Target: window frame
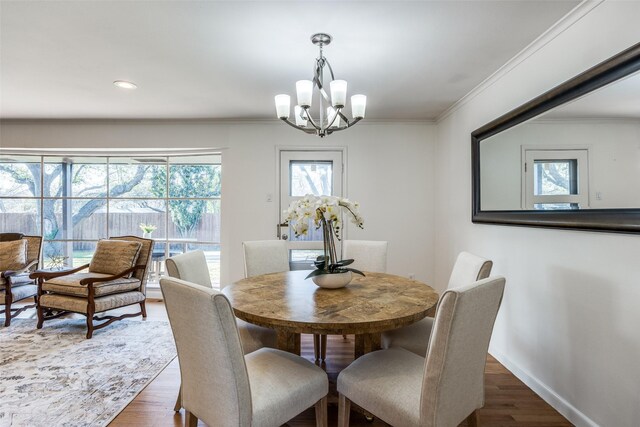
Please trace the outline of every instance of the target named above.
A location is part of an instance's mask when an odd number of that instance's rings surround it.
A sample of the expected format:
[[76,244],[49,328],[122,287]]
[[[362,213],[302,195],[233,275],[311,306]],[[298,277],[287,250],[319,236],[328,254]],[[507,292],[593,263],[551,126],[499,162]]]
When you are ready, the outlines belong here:
[[[20,156],[20,160],[15,164],[26,163],[27,158],[39,159],[31,163],[39,163],[40,167],[39,174],[39,187],[38,195],[24,196],[0,196],[0,200],[36,201],[36,225],[39,229],[38,234],[43,235],[43,247],[48,244],[53,243],[72,245],[76,242],[81,243],[95,244],[102,238],[113,237],[111,231],[112,227],[110,214],[111,202],[141,201],[146,200],[159,201],[165,204],[164,220],[165,236],[160,238],[154,238],[154,242],[164,246],[166,257],[171,245],[181,244],[186,247],[190,245],[200,246],[209,245],[221,246],[221,237],[219,231],[217,241],[213,230],[209,240],[195,240],[186,242],[175,236],[171,237],[170,232],[171,218],[169,206],[171,201],[192,201],[197,200],[217,203],[221,210],[222,197],[221,190],[218,196],[206,197],[169,197],[171,166],[177,164],[175,159],[212,156],[218,156],[217,162],[195,163],[187,163],[191,165],[211,165],[219,167],[222,172],[222,156],[219,151],[203,150],[186,150],[181,152],[168,150],[161,153],[153,152],[119,151],[115,154],[102,153],[86,151],[80,152],[73,151],[69,152],[52,151],[28,152],[21,150],[0,150],[0,157]],[[58,157],[72,159],[84,159],[88,158],[104,160],[106,179],[104,197],[64,195],[44,195],[45,165],[60,164],[56,162],[46,161]],[[104,230],[105,236],[94,239],[74,238],[73,223],[68,226],[65,238],[44,240],[46,216],[44,212],[44,206],[45,200],[64,201],[71,203],[81,200],[104,200],[105,225]],[[158,164],[164,164],[166,179],[166,191],[164,197],[112,196],[110,184],[110,166],[120,164],[137,164],[112,161],[112,159],[132,159],[136,157],[143,157],[147,159],[158,159]],[[41,257],[41,266],[45,264],[45,254],[42,250]],[[79,160],[77,164],[84,164]],[[61,164],[70,164],[70,162],[65,162]],[[136,231],[135,235],[142,234]],[[71,204],[68,209],[73,209]]]

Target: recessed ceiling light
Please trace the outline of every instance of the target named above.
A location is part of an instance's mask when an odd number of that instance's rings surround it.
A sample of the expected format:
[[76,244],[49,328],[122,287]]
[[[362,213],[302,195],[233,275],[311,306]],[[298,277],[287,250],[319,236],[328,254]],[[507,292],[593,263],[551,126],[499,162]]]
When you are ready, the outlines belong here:
[[127,89],[136,89],[137,87],[137,85],[131,82],[121,80],[117,80],[113,82],[114,85],[120,88]]

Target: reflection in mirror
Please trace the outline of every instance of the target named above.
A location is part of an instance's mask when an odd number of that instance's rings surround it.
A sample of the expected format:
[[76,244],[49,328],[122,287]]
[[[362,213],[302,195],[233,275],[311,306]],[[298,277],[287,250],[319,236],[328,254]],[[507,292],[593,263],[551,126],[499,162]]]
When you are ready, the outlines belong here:
[[635,73],[540,115],[481,141],[480,146],[480,177],[481,211],[543,210],[570,210],[640,208],[640,73]]

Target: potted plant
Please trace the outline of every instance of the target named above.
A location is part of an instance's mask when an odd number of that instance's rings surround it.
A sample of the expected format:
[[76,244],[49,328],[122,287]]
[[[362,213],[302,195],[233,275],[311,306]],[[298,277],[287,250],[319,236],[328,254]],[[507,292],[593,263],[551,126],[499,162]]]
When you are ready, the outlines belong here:
[[143,232],[143,237],[146,238],[151,238],[152,233],[157,229],[157,226],[150,224],[146,224],[142,223],[141,222],[140,227]]
[[291,203],[288,209],[284,212],[286,219],[291,225],[296,236],[307,235],[311,219],[318,230],[322,226],[324,247],[324,254],[318,257],[314,263],[316,268],[306,277],[312,279],[317,286],[328,288],[338,288],[346,286],[351,280],[353,273],[365,276],[361,271],[347,266],[353,263],[353,259],[337,260],[335,240],[341,240],[342,226],[342,212],[348,214],[351,218],[351,222],[360,228],[363,228],[363,219],[359,212],[359,204],[348,199],[334,196],[316,196],[308,194],[302,198]]

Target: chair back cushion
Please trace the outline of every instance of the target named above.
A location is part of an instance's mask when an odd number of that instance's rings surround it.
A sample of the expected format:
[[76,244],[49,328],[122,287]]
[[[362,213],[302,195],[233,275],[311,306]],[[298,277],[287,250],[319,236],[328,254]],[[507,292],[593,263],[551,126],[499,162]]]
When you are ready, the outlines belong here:
[[169,276],[175,278],[183,280],[210,288],[212,287],[210,275],[204,252],[200,249],[171,257],[166,260],[166,269]]
[[120,240],[132,242],[137,242],[141,244],[141,248],[135,265],[140,265],[145,266],[145,270],[138,270],[131,276],[141,281],[141,287],[140,291],[144,294],[146,291],[146,285],[148,276],[149,264],[153,248],[154,241],[151,239],[143,238],[135,236],[120,236],[118,237],[111,237],[110,240]]
[[119,240],[100,240],[97,244],[96,250],[89,265],[89,272],[113,275],[119,274],[135,265],[138,259],[142,245],[138,242]]
[[287,245],[286,241],[280,240],[265,240],[261,241],[249,241],[243,242],[245,269],[245,277],[250,277],[265,274],[288,271],[290,270]]
[[484,406],[484,373],[489,342],[504,290],[505,280],[502,276],[481,280],[466,286],[448,290],[442,296],[436,316],[432,333],[428,346],[421,398],[421,425],[429,427],[452,425],[458,425],[475,410]]
[[[27,253],[26,262],[30,263],[34,261],[39,261],[41,253],[42,247],[42,236],[23,236],[23,239],[27,241]],[[37,269],[37,265],[36,265],[31,267],[31,271]]]
[[170,278],[162,278],[160,283],[169,319],[176,343],[182,380],[182,403],[184,408],[204,420],[218,420],[220,425],[250,426],[252,417],[252,405],[248,374],[234,315],[230,303],[224,295],[211,289],[181,280]]
[[24,267],[27,261],[27,241],[23,239],[17,240],[0,242],[0,271],[14,270],[18,270]]
[[489,277],[493,265],[492,261],[467,252],[461,252],[458,256],[453,268],[448,285],[448,288],[456,288],[461,286],[465,286],[476,281]]
[[345,240],[342,247],[343,251],[343,259],[354,259],[354,263],[349,266],[362,271],[386,273],[387,267],[387,251],[388,243],[384,241]]

